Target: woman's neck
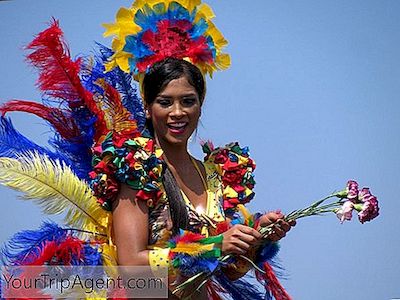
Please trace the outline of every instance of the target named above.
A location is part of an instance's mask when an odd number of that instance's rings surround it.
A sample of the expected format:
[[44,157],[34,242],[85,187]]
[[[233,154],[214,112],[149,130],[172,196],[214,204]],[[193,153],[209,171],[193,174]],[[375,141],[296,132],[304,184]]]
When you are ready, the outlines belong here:
[[187,145],[181,145],[164,143],[159,140],[157,141],[162,150],[163,150],[164,156],[168,164],[172,165],[175,169],[181,169],[186,167],[188,163],[191,163],[191,160],[190,155],[187,150]]

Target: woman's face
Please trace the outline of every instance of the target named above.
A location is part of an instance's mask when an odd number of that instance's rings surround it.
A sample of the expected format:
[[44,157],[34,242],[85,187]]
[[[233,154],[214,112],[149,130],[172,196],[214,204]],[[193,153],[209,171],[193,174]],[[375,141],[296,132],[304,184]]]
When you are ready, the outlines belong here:
[[183,77],[170,81],[167,85],[157,96],[152,104],[148,108],[146,115],[147,118],[151,118],[155,134],[161,144],[167,143],[175,145],[182,144],[186,145],[189,138],[196,129],[201,112],[201,103],[195,88],[189,83],[185,77]]

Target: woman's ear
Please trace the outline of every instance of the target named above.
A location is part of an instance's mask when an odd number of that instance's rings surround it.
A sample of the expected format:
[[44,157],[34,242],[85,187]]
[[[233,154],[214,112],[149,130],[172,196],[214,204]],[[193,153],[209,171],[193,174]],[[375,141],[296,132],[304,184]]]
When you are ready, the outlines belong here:
[[150,119],[151,117],[150,112],[148,107],[146,105],[145,110],[145,115],[146,119]]

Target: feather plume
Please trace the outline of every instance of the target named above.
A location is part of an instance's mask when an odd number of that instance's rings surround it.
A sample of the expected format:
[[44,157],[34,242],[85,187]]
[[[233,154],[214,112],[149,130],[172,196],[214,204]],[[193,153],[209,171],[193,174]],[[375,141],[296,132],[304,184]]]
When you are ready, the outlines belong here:
[[36,102],[21,100],[12,100],[0,106],[0,113],[4,116],[8,112],[13,111],[26,112],[34,114],[39,117],[49,122],[60,135],[65,139],[71,139],[75,137],[79,136],[80,132],[78,127],[74,120],[71,117],[70,112],[62,109],[47,106]]
[[40,229],[36,230],[30,230],[22,231],[14,235],[5,245],[1,251],[3,263],[6,265],[19,266],[26,266],[57,265],[73,265],[96,266],[102,265],[102,259],[97,241],[87,242],[76,237],[77,230],[60,228],[55,222],[47,221],[42,224]]
[[[80,179],[89,179],[88,174],[91,170],[91,148],[95,140],[105,134],[107,130],[104,120],[104,114],[98,107],[93,95],[83,87],[79,75],[81,59],[71,60],[69,49],[63,38],[63,33],[54,19],[49,28],[38,34],[36,38],[25,48],[31,52],[26,58],[39,72],[39,78],[37,83],[44,96],[46,104],[24,101],[11,101],[3,107],[3,114],[9,111],[21,111],[33,113],[51,123],[55,132],[54,137],[49,139],[49,144],[54,146],[61,160],[71,167]],[[57,155],[49,155],[53,159]]]
[[79,178],[84,179],[88,179],[88,174],[91,170],[91,156],[90,147],[92,143],[88,144],[83,143],[70,143],[56,136],[51,144],[58,150],[55,152],[44,147],[38,145],[23,135],[14,127],[10,119],[2,116],[0,116],[0,157],[18,158],[18,155],[26,153],[30,151],[35,151],[41,155],[45,155],[54,160],[60,160],[70,167]]
[[222,272],[218,276],[214,276],[213,279],[225,292],[226,294],[230,295],[232,299],[239,300],[265,300],[265,294],[259,291],[256,287],[251,284],[246,280],[242,278],[234,281],[230,281]]
[[79,256],[82,245],[81,241],[75,239],[69,236],[67,236],[65,241],[61,241],[58,245],[55,241],[46,242],[44,246],[40,251],[39,255],[31,255],[27,257],[26,265],[35,266],[41,266],[50,263],[56,265],[70,265],[73,258],[73,256]]
[[80,134],[75,138],[68,140],[63,138],[56,132],[54,137],[48,141],[59,153],[61,153],[68,158],[71,162],[70,166],[72,166],[79,178],[86,180],[89,179],[88,173],[92,170],[91,162],[92,156],[91,147],[93,146],[95,139],[95,133],[96,129],[95,126],[96,118],[85,106],[72,110],[71,114],[72,118],[78,125]]
[[92,114],[97,117],[95,125],[97,137],[104,135],[107,130],[104,120],[104,114],[97,106],[96,102],[94,101],[92,93],[86,90],[81,83],[79,76],[81,61],[79,58],[74,62],[71,58],[69,48],[64,40],[62,32],[57,21],[54,19],[49,28],[41,32],[37,36],[25,49],[33,51],[27,57],[28,61],[39,70],[38,86],[45,96],[56,101],[62,100],[66,102],[71,110],[86,106]]
[[264,278],[266,286],[266,289],[273,295],[276,300],[292,300],[291,296],[287,293],[283,286],[281,285],[272,268],[268,262],[265,262],[263,266],[264,266],[264,272],[265,270]]
[[36,153],[29,153],[19,156],[19,159],[5,158],[0,158],[0,183],[23,193],[22,198],[28,200],[33,200],[40,205],[44,213],[49,214],[58,214],[66,212],[64,220],[67,225],[77,228],[92,232],[96,232],[100,234],[107,235],[108,218],[109,214],[105,211],[96,203],[96,199],[93,195],[91,190],[87,184],[74,175],[70,168],[63,163],[57,160],[54,161],[45,156],[41,156]]
[[208,294],[208,298],[212,300],[223,300],[219,294],[218,292],[222,293],[226,292],[221,288],[220,288],[218,284],[216,284],[213,280],[209,280],[206,285],[207,292]]
[[112,130],[116,133],[131,132],[137,132],[137,123],[132,117],[131,113],[123,106],[120,96],[117,90],[107,83],[102,79],[98,79],[97,84],[103,88],[104,92],[103,96],[99,103],[99,107],[104,111],[105,119],[108,129]]
[[70,143],[60,138],[55,138],[52,144],[57,151],[55,152],[38,145],[23,135],[14,127],[10,119],[0,116],[0,157],[18,158],[18,155],[26,153],[30,151],[34,151],[41,155],[45,155],[54,160],[60,160],[70,167],[79,178],[84,179],[88,179],[88,174],[91,170],[91,155],[90,148],[92,141],[90,144],[80,143]]
[[145,116],[142,101],[139,96],[137,87],[134,83],[131,75],[122,71],[120,68],[116,68],[109,72],[105,72],[105,69],[104,65],[114,53],[111,49],[99,43],[95,43],[98,49],[93,58],[86,59],[82,65],[82,70],[81,72],[84,84],[86,88],[94,93],[104,94],[104,90],[98,85],[96,83],[98,79],[104,80],[119,92],[123,106],[132,114],[131,119],[135,119],[140,132],[144,129],[145,121]]
[[116,266],[118,265],[117,260],[117,254],[116,247],[113,245],[108,243],[104,243],[101,245],[101,249],[103,261],[104,266],[110,267],[112,266]]
[[199,243],[178,243],[174,249],[173,247],[170,251],[172,252],[189,254],[190,255],[200,255],[204,253],[205,252],[212,251],[214,247],[214,245],[212,244],[208,244],[204,245]]
[[21,154],[26,153],[30,151],[34,151],[42,155],[46,155],[54,160],[58,159],[65,162],[66,164],[70,164],[67,158],[63,155],[59,153],[55,153],[45,148],[38,145],[21,134],[13,125],[10,119],[0,116],[0,157],[4,157],[17,158]]
[[[140,97],[136,83],[134,84],[133,78],[130,74],[123,71],[118,67],[111,71],[106,73],[106,77],[109,83],[113,86],[120,92],[123,104],[132,114],[137,123],[140,130],[143,130],[146,121],[142,99]],[[109,59],[114,53],[113,51],[100,43],[95,43],[98,47],[103,66]]]
[[25,265],[30,263],[28,258],[39,257],[41,251],[48,242],[60,241],[67,236],[67,231],[64,230],[52,221],[47,221],[42,224],[40,230],[29,230],[18,232],[6,243],[2,249],[2,262],[6,265]]

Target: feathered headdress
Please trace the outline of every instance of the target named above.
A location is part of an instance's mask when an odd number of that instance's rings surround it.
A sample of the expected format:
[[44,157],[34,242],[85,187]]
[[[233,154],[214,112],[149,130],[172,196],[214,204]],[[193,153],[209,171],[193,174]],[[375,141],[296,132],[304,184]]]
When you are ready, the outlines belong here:
[[187,60],[198,67],[204,75],[208,73],[211,77],[214,71],[228,68],[230,64],[230,58],[228,54],[222,53],[222,48],[227,45],[227,41],[211,21],[214,16],[212,9],[200,0],[136,0],[130,8],[122,8],[118,11],[115,24],[105,24],[106,29],[105,36],[114,35],[112,46],[115,53],[106,65],[107,71],[117,67],[128,73],[132,73],[137,80],[141,81],[148,68],[157,62],[169,57]]

